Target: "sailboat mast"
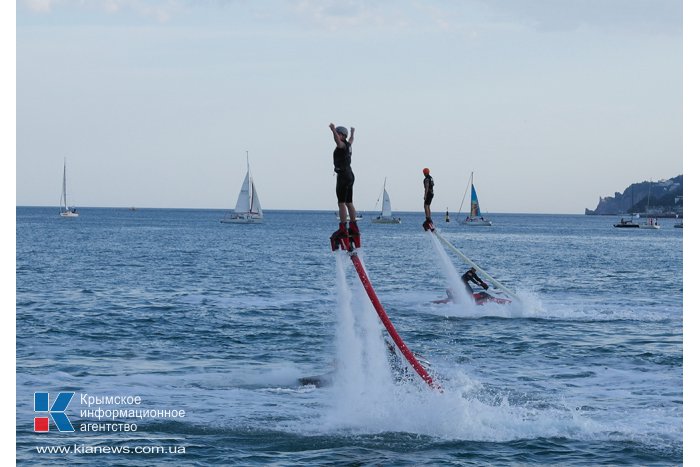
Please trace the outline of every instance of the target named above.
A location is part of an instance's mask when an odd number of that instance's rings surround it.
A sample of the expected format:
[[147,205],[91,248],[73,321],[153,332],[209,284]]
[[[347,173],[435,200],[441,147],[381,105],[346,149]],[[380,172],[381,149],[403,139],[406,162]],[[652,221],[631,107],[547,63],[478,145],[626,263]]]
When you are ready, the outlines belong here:
[[[469,192],[469,188],[473,177],[473,173],[472,171],[470,178],[470,180],[467,186],[463,195],[457,215],[457,219],[459,220],[459,217],[461,213],[462,207],[463,209],[463,204],[466,198],[466,194]],[[471,203],[470,201],[470,205],[471,207]],[[469,215],[467,215],[468,219]]]
[[470,176],[470,180],[469,185],[470,183],[470,213],[469,217],[472,218],[476,217],[477,213],[475,212],[474,205],[474,196],[473,175],[473,171],[472,171]]
[[382,197],[382,215],[384,215],[384,208],[386,193],[386,180],[387,178],[385,177],[383,188]]
[[62,186],[62,194],[63,204],[66,211],[68,210],[67,201],[67,197],[66,176],[66,161],[64,157],[63,183]]
[[388,206],[389,201],[388,199],[388,195],[386,189],[386,176],[385,178],[383,187],[382,198],[381,218],[390,218],[391,216],[390,208]]
[[249,160],[248,151],[246,151],[246,155],[248,182],[248,211],[250,214],[253,210],[253,202],[252,183],[252,179],[250,175]]
[[[375,209],[380,202],[381,201],[383,207],[383,199],[384,189],[383,189],[375,204]],[[381,207],[380,210],[381,212]]]

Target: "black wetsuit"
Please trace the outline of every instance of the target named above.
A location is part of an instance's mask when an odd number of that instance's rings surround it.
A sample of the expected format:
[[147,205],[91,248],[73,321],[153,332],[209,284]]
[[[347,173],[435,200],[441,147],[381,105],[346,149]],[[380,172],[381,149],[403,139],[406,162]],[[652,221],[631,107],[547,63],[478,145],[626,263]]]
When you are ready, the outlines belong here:
[[426,174],[424,180],[424,188],[427,188],[427,191],[424,202],[425,205],[430,205],[432,201],[434,194],[433,190],[434,184],[433,178],[428,174]]
[[485,289],[488,289],[488,285],[480,278],[478,276],[475,271],[469,270],[463,274],[461,278],[467,289],[470,293],[473,293],[473,290],[469,284],[470,281],[475,283],[479,285]]
[[336,184],[336,192],[338,203],[352,203],[353,193],[353,187],[355,178],[351,168],[352,146],[345,140],[345,147],[336,147],[333,153],[334,169],[337,175]]

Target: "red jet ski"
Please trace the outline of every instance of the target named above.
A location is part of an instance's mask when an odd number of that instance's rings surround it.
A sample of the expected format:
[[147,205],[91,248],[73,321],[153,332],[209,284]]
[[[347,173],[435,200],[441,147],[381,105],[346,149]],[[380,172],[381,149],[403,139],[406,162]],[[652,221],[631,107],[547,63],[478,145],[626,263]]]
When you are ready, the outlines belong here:
[[[471,294],[474,300],[477,305],[482,305],[488,302],[494,302],[500,304],[508,304],[512,302],[510,299],[495,297],[485,291],[490,287],[477,275],[475,267],[472,267],[460,277],[465,286],[468,294]],[[432,303],[446,303],[452,301],[452,294],[450,289],[447,289],[447,298],[439,301],[435,301]],[[484,291],[476,292],[471,288],[470,281],[484,288]]]
[[[512,300],[505,298],[495,297],[484,291],[476,292],[472,294],[474,300],[477,305],[482,305],[488,302],[494,302],[498,304],[511,304]],[[448,292],[448,297],[444,299],[432,301],[432,303],[441,304],[448,303],[453,301],[449,293]]]

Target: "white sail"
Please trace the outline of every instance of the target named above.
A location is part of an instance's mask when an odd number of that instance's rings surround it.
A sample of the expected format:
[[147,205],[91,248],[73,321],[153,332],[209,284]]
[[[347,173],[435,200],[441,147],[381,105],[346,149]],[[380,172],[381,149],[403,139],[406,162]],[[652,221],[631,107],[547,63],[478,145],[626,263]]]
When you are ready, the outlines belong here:
[[67,200],[67,194],[66,171],[66,162],[64,158],[63,178],[62,185],[62,192],[60,202],[60,206],[59,213],[61,217],[78,217],[79,215],[76,208],[69,208]]
[[263,215],[263,212],[261,206],[255,186],[255,185],[251,180],[252,192],[252,196],[251,213],[257,213],[262,219]]
[[383,192],[382,213],[382,217],[389,218],[392,216],[391,202],[388,194],[385,188]]
[[245,178],[241,187],[234,211],[240,214],[248,213],[250,209],[250,197],[251,193],[250,186],[250,176],[247,172]]
[[67,200],[66,179],[66,169],[65,160],[64,162],[63,175],[62,186],[62,190],[61,199],[60,203],[63,208],[64,212],[68,210]]

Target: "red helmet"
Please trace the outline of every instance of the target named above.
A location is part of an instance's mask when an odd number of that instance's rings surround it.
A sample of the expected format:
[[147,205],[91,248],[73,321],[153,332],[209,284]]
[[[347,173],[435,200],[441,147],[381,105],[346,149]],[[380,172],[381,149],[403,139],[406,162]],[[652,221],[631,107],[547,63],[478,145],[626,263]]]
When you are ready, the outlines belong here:
[[429,168],[424,168],[423,170],[423,174],[426,175],[430,173],[430,172]]

